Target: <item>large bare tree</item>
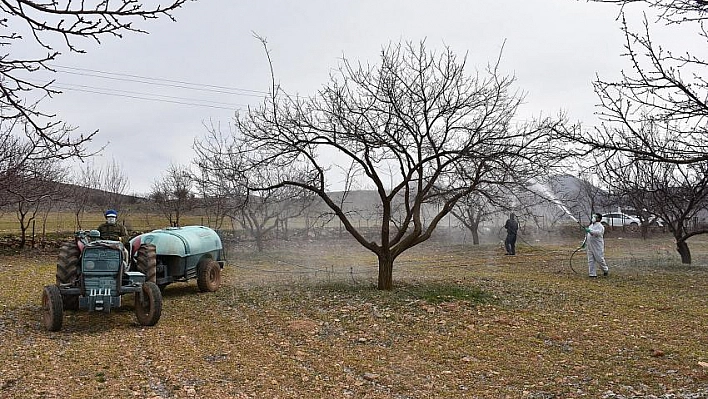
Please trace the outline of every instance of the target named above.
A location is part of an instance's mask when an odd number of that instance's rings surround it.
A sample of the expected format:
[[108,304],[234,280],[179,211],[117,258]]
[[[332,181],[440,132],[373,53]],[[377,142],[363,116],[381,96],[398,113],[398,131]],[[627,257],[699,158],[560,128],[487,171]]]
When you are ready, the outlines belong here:
[[[351,235],[378,258],[378,289],[393,289],[393,264],[399,255],[430,238],[441,219],[448,215],[458,200],[472,192],[488,178],[498,182],[501,175],[512,177],[515,170],[541,172],[547,168],[556,148],[549,140],[548,132],[558,122],[546,119],[523,126],[514,126],[511,121],[524,97],[513,89],[515,78],[499,74],[498,62],[487,67],[487,71],[468,74],[466,57],[459,58],[448,48],[439,53],[427,51],[425,43],[389,44],[382,49],[378,66],[354,63],[344,59],[327,84],[311,97],[290,96],[274,83],[271,97],[260,107],[238,116],[236,122],[249,155],[251,168],[286,169],[296,167],[307,172],[301,179],[281,181],[267,186],[253,186],[248,189],[259,191],[291,186],[302,188],[318,196],[332,211]],[[330,173],[332,165],[352,165],[361,187],[374,187],[381,210],[377,237],[370,239],[357,228],[356,222],[330,194],[333,182],[343,178]],[[442,204],[431,218],[424,220],[424,206],[431,203]]]
[[[690,43],[708,44],[708,33],[704,25],[708,12],[708,2],[675,0],[597,0],[601,2],[620,4],[621,29],[625,38],[625,57],[631,66],[617,81],[597,80],[593,86],[601,104],[598,113],[602,119],[602,125],[589,130],[578,128],[560,131],[562,137],[577,145],[578,153],[585,155],[591,152],[599,169],[606,168],[605,174],[622,181],[623,189],[614,194],[642,201],[649,200],[650,212],[665,213],[667,223],[674,236],[683,262],[690,262],[690,252],[686,243],[687,237],[702,233],[702,229],[686,230],[691,218],[703,205],[702,183],[706,178],[705,164],[708,160],[708,82],[705,77],[708,73],[708,61],[699,48],[691,47]],[[657,42],[657,30],[678,33],[684,38],[690,28],[694,30],[688,39],[666,43]],[[639,25],[625,13],[630,7],[654,13],[656,17],[645,16]]]

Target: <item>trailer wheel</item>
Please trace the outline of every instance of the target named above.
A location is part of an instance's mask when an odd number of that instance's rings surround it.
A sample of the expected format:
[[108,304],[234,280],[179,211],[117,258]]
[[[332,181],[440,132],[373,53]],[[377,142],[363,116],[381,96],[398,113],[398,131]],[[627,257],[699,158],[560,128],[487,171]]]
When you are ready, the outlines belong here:
[[[57,286],[63,284],[73,284],[78,277],[81,252],[76,242],[66,242],[60,247],[57,264],[56,278]],[[64,309],[71,310],[77,310],[79,307],[78,295],[61,295]]]
[[45,328],[50,331],[58,331],[61,329],[63,321],[63,308],[62,297],[59,288],[55,285],[48,285],[43,288],[42,303],[42,308],[43,312],[42,317],[42,321]]
[[197,285],[201,292],[213,292],[219,289],[221,282],[221,270],[218,262],[211,259],[203,259],[198,265]]
[[[135,293],[135,313],[139,323],[144,326],[152,326],[158,323],[161,316],[162,302],[162,298],[158,286],[152,282],[145,282],[142,287],[142,295],[139,293]],[[142,297],[145,300],[141,300]]]
[[145,274],[147,283],[148,282],[156,283],[156,247],[151,244],[141,244],[137,252],[137,257],[136,261],[137,265],[137,270]]

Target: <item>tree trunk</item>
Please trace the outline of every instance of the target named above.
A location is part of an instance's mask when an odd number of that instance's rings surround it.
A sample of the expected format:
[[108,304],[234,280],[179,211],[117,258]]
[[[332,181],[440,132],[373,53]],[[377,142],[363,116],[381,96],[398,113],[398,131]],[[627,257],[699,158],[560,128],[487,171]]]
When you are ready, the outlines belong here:
[[284,219],[279,222],[280,225],[282,230],[282,234],[281,239],[285,241],[288,241],[288,219]]
[[20,245],[20,249],[25,249],[26,245],[26,243],[27,231],[28,227],[23,224],[25,223],[21,223],[21,230]]
[[389,255],[385,254],[379,254],[378,257],[379,262],[378,285],[378,290],[393,290],[392,278],[393,264],[393,259]]
[[263,251],[263,236],[261,232],[255,231],[253,233],[253,237],[254,237],[258,253],[262,253]]
[[691,259],[691,255],[689,247],[687,242],[683,240],[677,240],[676,245],[677,250],[681,257],[681,260],[683,264],[691,264],[692,260]]

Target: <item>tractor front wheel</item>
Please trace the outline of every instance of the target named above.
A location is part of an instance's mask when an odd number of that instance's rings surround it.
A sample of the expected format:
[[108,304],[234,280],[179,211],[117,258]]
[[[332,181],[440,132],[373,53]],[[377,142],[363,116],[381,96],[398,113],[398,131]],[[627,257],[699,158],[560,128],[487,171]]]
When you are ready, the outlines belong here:
[[201,292],[213,292],[219,289],[221,282],[221,270],[218,262],[211,259],[203,259],[198,265],[197,285]]
[[135,294],[135,313],[139,323],[144,326],[154,326],[159,320],[161,316],[162,302],[162,297],[158,286],[152,282],[145,282],[142,287],[142,296],[139,292]]
[[50,331],[58,331],[61,329],[63,321],[63,305],[62,296],[59,289],[56,285],[49,285],[44,287],[42,298],[42,311],[43,309],[42,321],[45,328]]

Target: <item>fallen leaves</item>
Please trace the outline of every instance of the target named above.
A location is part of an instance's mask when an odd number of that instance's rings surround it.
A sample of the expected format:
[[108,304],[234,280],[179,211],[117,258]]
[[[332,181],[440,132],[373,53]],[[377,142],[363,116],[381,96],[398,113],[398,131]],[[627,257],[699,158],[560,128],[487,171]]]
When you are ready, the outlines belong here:
[[[563,251],[521,247],[514,260],[497,255],[498,248],[437,245],[419,248],[396,269],[395,291],[377,292],[369,253],[335,241],[324,258],[331,266],[339,257],[343,271],[359,265],[371,275],[359,275],[354,283],[346,273],[341,281],[335,274],[285,277],[281,274],[259,274],[238,265],[256,262],[268,271],[279,265],[313,265],[322,260],[305,252],[280,250],[275,254],[250,254],[224,269],[222,290],[201,295],[194,284],[173,284],[165,290],[163,316],[155,328],[136,326],[130,307],[108,315],[68,312],[64,331],[50,334],[40,329],[38,297],[43,284],[52,283],[55,261],[48,258],[40,262],[10,256],[12,267],[0,267],[0,330],[3,344],[0,353],[0,397],[153,398],[340,398],[444,397],[449,398],[506,398],[595,397],[620,398],[708,391],[708,364],[705,349],[705,313],[708,290],[708,271],[698,268],[660,269],[634,259],[633,267],[616,267],[611,277],[590,285],[583,276],[556,271],[568,262]],[[694,256],[700,256],[700,246],[692,245]]]

